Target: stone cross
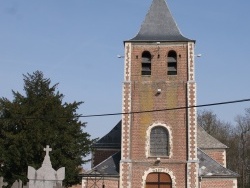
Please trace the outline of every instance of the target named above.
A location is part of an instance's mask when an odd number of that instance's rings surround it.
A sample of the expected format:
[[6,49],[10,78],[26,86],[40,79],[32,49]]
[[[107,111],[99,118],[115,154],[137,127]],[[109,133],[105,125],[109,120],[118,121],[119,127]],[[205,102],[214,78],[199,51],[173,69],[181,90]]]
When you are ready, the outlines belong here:
[[8,184],[9,183],[3,182],[3,177],[0,177],[0,188],[4,187],[2,186],[7,186]]
[[50,159],[49,152],[53,150],[51,149],[48,144],[45,149],[44,147],[44,150],[46,153],[44,160],[41,167],[37,170],[34,168],[30,166],[28,166],[28,177],[29,181],[28,186],[30,188],[61,188],[62,186],[62,181],[64,180],[65,176],[65,167],[62,167],[56,171],[53,168]]
[[51,147],[50,149],[48,144],[45,149],[44,147],[44,151],[46,152],[46,156],[49,156],[49,152],[53,150],[52,149]]

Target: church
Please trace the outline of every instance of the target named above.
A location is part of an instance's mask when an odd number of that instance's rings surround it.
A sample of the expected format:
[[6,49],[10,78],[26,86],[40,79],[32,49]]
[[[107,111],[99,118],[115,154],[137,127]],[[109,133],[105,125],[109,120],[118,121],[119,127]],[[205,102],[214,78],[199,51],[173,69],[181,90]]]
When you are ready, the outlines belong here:
[[195,40],[187,38],[182,35],[171,13],[165,0],[153,0],[139,31],[132,39],[124,41],[124,78],[122,94],[122,120],[108,133],[95,143],[92,159],[92,169],[81,175],[83,188],[97,187],[102,188],[213,188],[236,188],[239,175],[226,168],[226,152],[227,146],[217,140],[210,135],[201,127],[197,125],[196,94],[195,69]]

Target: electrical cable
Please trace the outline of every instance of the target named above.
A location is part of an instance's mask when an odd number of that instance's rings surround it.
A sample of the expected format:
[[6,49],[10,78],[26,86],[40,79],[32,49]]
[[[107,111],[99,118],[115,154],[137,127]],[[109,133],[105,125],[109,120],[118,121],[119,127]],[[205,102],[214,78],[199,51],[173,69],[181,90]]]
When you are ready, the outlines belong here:
[[[245,102],[249,102],[250,100],[250,99],[243,99],[239,100],[230,101],[214,103],[199,105],[191,106],[187,106],[171,108],[161,109],[149,110],[141,111],[129,112],[113,113],[99,114],[85,115],[81,115],[75,116],[73,117],[82,118],[101,117],[106,116],[126,115],[133,114],[150,113],[155,112],[168,111],[177,110],[193,108],[198,108],[212,106],[224,105],[229,104]],[[26,119],[40,119],[45,117],[38,118],[40,117],[21,117],[19,118]],[[70,117],[54,117],[60,119],[68,118]],[[3,119],[10,119],[12,118],[7,118],[1,117],[0,120]]]
[[223,102],[213,103],[201,105],[190,106],[182,107],[171,108],[163,109],[152,110],[140,111],[130,112],[116,113],[104,114],[88,115],[82,115],[78,117],[86,117],[84,118],[92,117],[109,116],[120,115],[133,114],[148,113],[153,112],[168,111],[184,109],[195,108],[205,107],[210,106],[222,105],[235,103],[246,102],[250,101],[250,99],[244,99],[240,100],[230,101]]

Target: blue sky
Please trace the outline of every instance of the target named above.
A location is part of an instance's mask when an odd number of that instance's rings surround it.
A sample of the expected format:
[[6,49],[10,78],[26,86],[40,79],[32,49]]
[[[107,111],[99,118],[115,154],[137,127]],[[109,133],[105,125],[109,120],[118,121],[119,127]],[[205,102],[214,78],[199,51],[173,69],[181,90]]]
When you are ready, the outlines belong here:
[[[85,101],[77,113],[85,115],[121,112],[123,72],[123,59],[118,59],[117,54],[124,54],[123,41],[134,37],[138,31],[151,4],[151,0],[44,0],[40,1],[30,0],[0,0],[0,97],[12,98],[11,90],[22,92],[23,88],[22,74],[31,73],[37,70],[42,71],[46,78],[50,78],[53,84],[59,83],[59,91],[65,95],[64,100],[68,102],[79,101]],[[169,7],[183,35],[196,41],[196,54],[203,54],[196,61],[197,104],[202,104],[250,98],[249,76],[250,66],[249,54],[250,50],[250,1],[237,0],[211,0],[207,1],[195,0],[168,0]],[[86,130],[91,134],[93,138],[103,136],[120,120],[120,116],[86,118],[81,120],[88,122]],[[246,103],[216,106],[207,109],[213,110],[221,120],[232,122],[237,114],[243,114],[245,108],[250,107],[250,101]]]

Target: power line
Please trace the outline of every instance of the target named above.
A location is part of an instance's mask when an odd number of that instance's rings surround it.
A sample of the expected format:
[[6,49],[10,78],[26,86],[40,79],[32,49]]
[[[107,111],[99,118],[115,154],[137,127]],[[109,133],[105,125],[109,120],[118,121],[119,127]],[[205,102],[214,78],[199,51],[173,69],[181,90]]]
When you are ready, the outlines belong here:
[[[229,101],[223,102],[213,103],[200,105],[190,106],[179,107],[171,108],[160,109],[152,110],[139,111],[131,112],[113,113],[99,114],[85,115],[73,116],[79,118],[81,117],[86,118],[96,117],[111,116],[123,115],[132,114],[150,113],[154,112],[169,111],[185,109],[194,108],[199,108],[203,107],[214,106],[230,104],[236,103],[249,102],[250,100],[250,99],[242,99],[240,100]],[[21,117],[19,118],[26,119],[44,119],[45,117]],[[57,117],[55,118],[61,119],[70,118],[68,117]],[[9,119],[11,118],[6,118],[2,117],[1,119]]]
[[138,111],[132,112],[116,113],[102,114],[86,115],[82,115],[77,117],[86,117],[84,118],[93,117],[110,116],[120,115],[133,114],[148,113],[153,112],[168,111],[184,109],[195,108],[199,108],[203,107],[212,106],[222,105],[236,103],[246,102],[250,101],[250,99],[243,99],[239,100],[229,101],[223,102],[213,103],[201,105],[190,106],[180,107],[173,108],[159,109],[154,110]]

